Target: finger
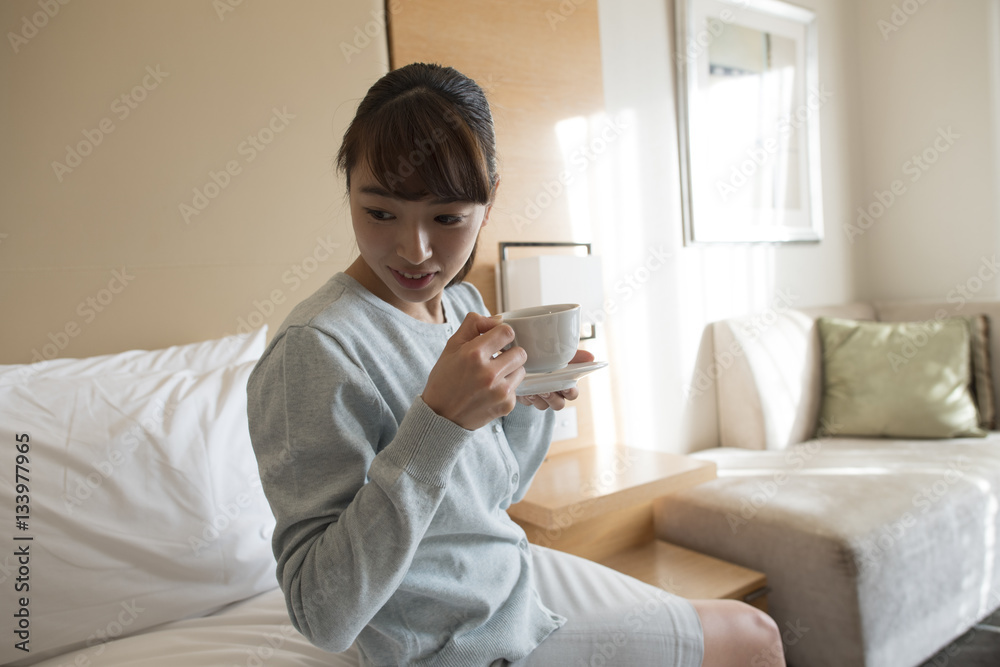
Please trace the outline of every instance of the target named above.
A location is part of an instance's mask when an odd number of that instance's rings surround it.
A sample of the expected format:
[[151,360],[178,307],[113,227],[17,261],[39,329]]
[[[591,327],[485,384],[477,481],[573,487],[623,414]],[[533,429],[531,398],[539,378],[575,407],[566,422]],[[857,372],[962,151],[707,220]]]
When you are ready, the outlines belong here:
[[575,354],[570,363],[582,363],[591,362],[595,360],[594,355],[590,352],[582,349],[578,349]]
[[[508,369],[501,367],[498,373],[503,380],[510,392],[513,393],[523,380],[525,375],[523,364],[523,360],[519,364],[508,370]],[[516,357],[516,355],[508,355],[506,353],[499,358],[494,360],[493,363],[501,362],[503,357]],[[506,364],[511,365],[510,360]],[[521,398],[516,396],[514,398]]]
[[[506,377],[517,369],[522,369],[527,360],[527,353],[520,346],[515,346],[505,350],[502,354],[490,353],[493,358],[491,363],[496,364],[496,371],[501,377]],[[493,350],[492,345],[486,350]],[[519,384],[523,376],[517,380]]]
[[549,406],[554,410],[558,411],[564,408],[566,404],[566,400],[558,393],[553,393],[546,399]]
[[484,334],[493,329],[502,322],[502,317],[499,315],[488,316],[477,314],[478,319],[476,321],[478,333]]
[[510,325],[498,321],[492,328],[484,333],[481,337],[481,344],[485,345],[490,352],[491,356],[501,351],[506,351],[504,349],[514,342],[514,332]]
[[569,389],[558,392],[558,394],[568,401],[576,400],[579,395],[579,391],[577,387],[574,387]]
[[500,320],[499,316],[488,317],[475,312],[469,312],[450,340],[454,340],[460,344],[475,340],[482,334],[489,332],[499,324]]
[[541,396],[539,395],[534,395],[530,397],[533,405],[536,408],[543,411],[549,408],[548,402]]

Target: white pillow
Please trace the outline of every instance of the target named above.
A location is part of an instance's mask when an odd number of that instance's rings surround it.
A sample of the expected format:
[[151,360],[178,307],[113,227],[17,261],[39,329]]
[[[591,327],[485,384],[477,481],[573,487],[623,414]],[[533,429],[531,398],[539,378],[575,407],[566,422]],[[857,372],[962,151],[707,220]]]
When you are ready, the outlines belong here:
[[79,377],[85,375],[106,375],[118,373],[137,373],[155,370],[208,370],[236,363],[259,359],[265,348],[267,329],[265,325],[246,334],[237,334],[217,339],[149,351],[137,350],[86,358],[62,358],[21,365],[0,365],[0,385],[47,377]]
[[[89,374],[96,366],[83,364],[81,376],[40,373],[21,383],[0,382],[0,453],[0,507],[8,553],[21,546],[29,548],[27,590],[15,593],[16,559],[0,563],[0,583],[6,591],[1,614],[17,628],[20,596],[28,598],[30,654],[15,648],[20,638],[6,630],[8,640],[0,644],[0,665],[16,660],[24,664],[139,631],[171,620],[200,615],[277,586],[270,542],[274,521],[263,493],[249,437],[246,412],[246,383],[262,347],[253,354],[248,348],[240,353],[253,359],[208,370],[147,369],[137,373]],[[27,530],[16,530],[16,474],[17,439],[29,435],[26,467],[28,506]],[[181,358],[176,354],[159,354],[156,359],[169,365]],[[104,371],[121,367],[106,358]],[[29,537],[33,540],[14,541],[11,537]]]

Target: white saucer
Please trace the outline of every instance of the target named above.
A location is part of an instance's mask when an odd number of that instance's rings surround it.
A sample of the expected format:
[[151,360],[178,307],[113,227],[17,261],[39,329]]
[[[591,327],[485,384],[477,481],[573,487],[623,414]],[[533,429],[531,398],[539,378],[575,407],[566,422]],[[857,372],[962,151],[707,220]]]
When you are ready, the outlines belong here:
[[564,368],[544,373],[527,373],[521,384],[516,389],[514,393],[518,396],[532,395],[560,391],[572,388],[576,385],[578,379],[596,370],[606,367],[609,363],[605,361],[595,361],[570,364]]

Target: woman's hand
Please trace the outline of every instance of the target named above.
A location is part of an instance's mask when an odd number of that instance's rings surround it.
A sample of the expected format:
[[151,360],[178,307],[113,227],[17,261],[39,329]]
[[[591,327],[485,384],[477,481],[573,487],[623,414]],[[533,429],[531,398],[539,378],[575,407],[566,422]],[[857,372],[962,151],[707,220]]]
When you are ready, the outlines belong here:
[[443,352],[430,373],[422,396],[424,401],[434,412],[468,430],[476,430],[497,418],[509,414],[515,405],[515,389],[523,380],[525,373],[523,366],[527,357],[522,347],[513,347],[499,354],[503,348],[514,340],[514,333],[510,325],[502,324],[498,316],[488,317],[475,313],[469,313],[454,335],[448,341]]
[[[575,400],[579,394],[578,390],[575,386],[569,389],[557,392],[539,394],[535,395],[518,396],[516,400],[520,403],[526,405],[532,405],[541,411],[550,408],[554,410],[560,410],[565,406],[567,401]],[[582,350],[578,350],[570,363],[582,363],[594,361],[594,355],[588,351]]]

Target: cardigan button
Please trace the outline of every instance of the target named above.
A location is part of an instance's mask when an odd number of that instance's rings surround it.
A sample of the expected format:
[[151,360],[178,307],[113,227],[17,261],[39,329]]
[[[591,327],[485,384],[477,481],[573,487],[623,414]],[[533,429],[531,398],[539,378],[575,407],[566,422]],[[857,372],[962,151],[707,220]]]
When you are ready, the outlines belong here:
[[511,477],[511,483],[515,485],[518,483],[519,477],[517,473],[514,473]]

